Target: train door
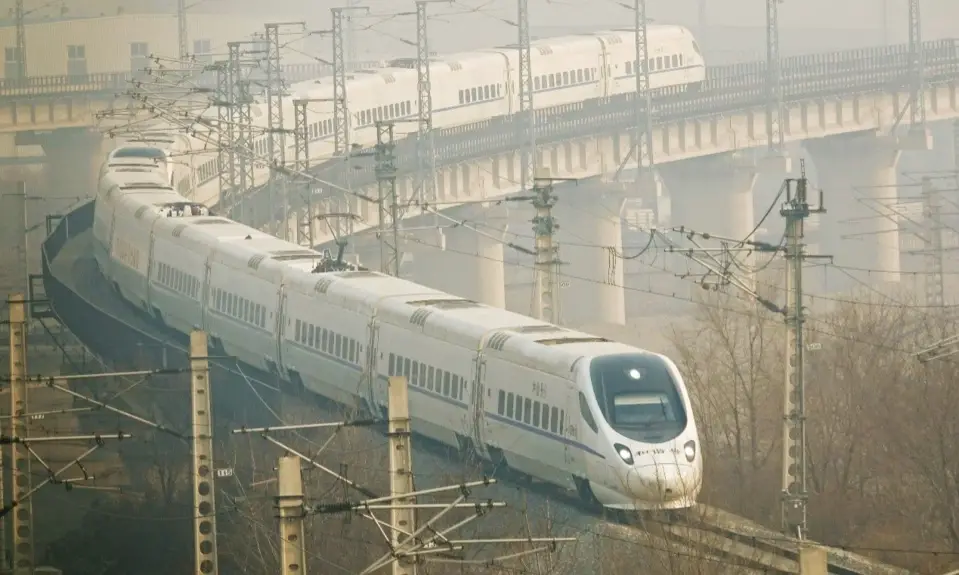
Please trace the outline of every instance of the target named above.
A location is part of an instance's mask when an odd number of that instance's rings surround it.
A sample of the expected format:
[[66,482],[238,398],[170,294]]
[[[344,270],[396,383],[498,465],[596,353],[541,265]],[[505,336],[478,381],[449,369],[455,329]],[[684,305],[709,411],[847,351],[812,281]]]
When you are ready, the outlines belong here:
[[156,265],[155,258],[155,238],[153,229],[151,228],[148,245],[148,259],[146,275],[147,279],[147,282],[145,294],[145,300],[148,314],[153,308],[153,304],[152,297],[154,288],[153,271]]
[[598,70],[599,91],[602,98],[609,98],[611,85],[612,81],[608,74],[609,68],[609,47],[604,39],[600,38],[602,49],[597,62]]
[[362,384],[367,389],[362,389],[358,395],[363,398],[369,412],[374,416],[386,416],[388,407],[388,385],[384,385],[379,379],[377,362],[379,333],[380,329],[374,313],[367,326],[366,356],[364,366],[364,376]]
[[[203,330],[209,333],[209,328],[208,323],[209,319],[208,312],[210,305],[212,268],[213,250],[211,250],[204,261],[204,274],[202,290],[201,309],[201,325]],[[151,244],[152,242],[152,234],[151,236]]]
[[[591,455],[584,450],[584,445],[591,445],[590,431],[582,420],[579,391],[574,379],[565,381],[565,401],[564,412],[561,416],[560,425],[564,439],[566,468],[571,474],[574,481],[574,487],[582,498],[589,500],[590,496],[589,485],[587,478],[595,477],[590,468]],[[571,373],[575,375],[577,364],[582,360],[576,360],[571,369]]]
[[469,401],[469,408],[467,414],[467,428],[468,435],[471,439],[477,455],[485,459],[490,459],[487,449],[487,441],[485,408],[486,388],[485,384],[486,374],[486,359],[481,351],[476,354],[473,362]]
[[283,357],[284,338],[286,322],[286,311],[288,298],[286,286],[281,279],[278,292],[277,309],[276,309],[274,325],[275,333],[275,356],[277,375],[282,379],[286,379],[287,371]]

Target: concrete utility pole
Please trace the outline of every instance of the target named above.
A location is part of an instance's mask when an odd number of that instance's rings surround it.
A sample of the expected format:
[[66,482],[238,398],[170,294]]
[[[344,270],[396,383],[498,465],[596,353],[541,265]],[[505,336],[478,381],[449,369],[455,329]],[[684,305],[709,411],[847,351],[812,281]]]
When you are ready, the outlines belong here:
[[[285,167],[286,159],[286,133],[283,114],[283,97],[287,95],[285,83],[282,74],[282,63],[280,39],[282,27],[295,26],[305,31],[305,22],[291,22],[287,23],[269,23],[265,25],[265,34],[267,45],[267,87],[268,109],[268,152],[270,161],[273,166]],[[281,238],[289,241],[289,199],[287,193],[287,182],[282,170],[271,170],[269,177],[270,229],[275,233],[274,216],[276,207],[275,200],[279,195],[283,200],[283,213],[281,229],[282,233]]]
[[[350,500],[302,507],[302,490],[283,488],[283,473],[288,470],[287,477],[297,474],[297,466],[289,462],[285,468],[281,459],[281,494],[286,496],[286,512],[281,508],[281,517],[291,517],[290,528],[294,525],[297,504],[308,514],[326,514],[355,513],[374,522],[389,546],[389,551],[361,571],[359,575],[373,575],[389,565],[395,575],[414,575],[420,556],[435,553],[435,549],[452,547],[459,550],[470,544],[545,544],[541,547],[490,559],[494,565],[506,559],[554,550],[557,543],[575,541],[575,538],[471,539],[452,539],[452,533],[494,509],[505,507],[505,503],[492,501],[469,501],[471,489],[496,483],[494,478],[414,491],[411,451],[411,431],[408,398],[408,380],[399,375],[388,379],[388,431],[390,451],[391,495],[379,496],[275,438],[270,435],[280,431],[379,425],[383,419],[292,425],[275,427],[237,429],[232,433],[255,433],[312,467],[342,482],[367,497],[361,501]],[[453,491],[458,497],[450,503],[416,503],[417,496],[432,496]],[[439,526],[439,520],[454,509],[471,510],[473,514],[446,526]],[[435,514],[418,528],[415,524],[415,513],[419,510],[437,510]],[[390,511],[391,521],[381,520],[375,515],[386,510]],[[283,566],[283,574],[303,573],[303,569],[293,570]],[[284,534],[284,549],[292,538]],[[371,405],[378,414],[380,408]]]
[[195,561],[194,575],[215,575],[218,571],[216,536],[216,520],[213,457],[213,426],[211,410],[211,388],[209,376],[209,367],[207,337],[206,332],[194,331],[190,335],[190,356],[192,415],[192,472],[194,493]]
[[778,15],[778,5],[784,0],[766,0],[767,58],[767,77],[766,81],[767,91],[766,128],[768,139],[768,150],[771,157],[784,156],[784,108],[781,69],[780,41]]
[[[32,523],[32,503],[29,497],[32,481],[29,449],[23,442],[14,441],[10,443],[10,456],[12,487],[12,500],[16,506],[16,512],[12,514],[12,567],[14,575],[33,575],[34,565],[34,558]],[[27,357],[27,333],[26,314],[27,304],[24,294],[13,294],[8,298],[10,338],[10,359],[11,437],[24,438],[28,437]]]
[[399,240],[399,223],[396,188],[396,177],[394,131],[394,122],[376,121],[377,142],[375,150],[375,171],[378,184],[378,195],[377,200],[379,209],[378,228],[377,232],[380,250],[380,271],[400,278],[401,251]]
[[[786,295],[785,316],[787,329],[786,346],[783,441],[782,496],[782,525],[785,533],[803,540],[806,536],[807,512],[806,457],[804,363],[803,325],[805,317],[803,307],[802,269],[806,259],[830,257],[806,255],[803,242],[803,222],[809,215],[825,213],[821,193],[819,206],[811,208],[807,199],[808,184],[804,167],[801,162],[801,177],[795,180],[787,180],[786,201],[779,213],[786,219],[786,260],[785,291]],[[796,185],[792,191],[793,181]]]
[[[408,383],[406,377],[394,377],[388,379],[388,438],[390,450],[390,495],[392,499],[391,512],[391,534],[390,541],[393,548],[397,549],[404,545],[410,545],[415,541],[411,535],[416,531],[415,518],[416,498],[410,495],[414,492],[411,450],[411,431],[408,396]],[[417,558],[413,556],[398,557],[392,566],[392,575],[415,575]]]
[[278,462],[278,494],[275,499],[279,524],[281,573],[285,575],[303,575],[306,571],[306,564],[304,518],[304,494],[300,458],[290,455],[283,455]]
[[177,18],[178,40],[178,57],[181,62],[185,61],[189,56],[187,22],[187,11],[186,0],[177,0]]
[[18,247],[18,254],[23,275],[23,293],[26,294],[30,293],[30,271],[29,240],[28,199],[26,182],[22,181],[16,181],[16,191],[13,195],[22,203],[18,212],[20,223],[18,231],[19,238]]
[[535,169],[538,164],[536,156],[536,118],[534,105],[533,78],[531,63],[531,55],[528,0],[517,0],[518,6],[519,86],[520,117],[518,138],[520,142],[521,172],[521,181],[522,191],[530,190],[535,174]]
[[925,234],[923,236],[926,260],[925,295],[925,305],[931,307],[942,307],[944,303],[944,283],[943,272],[944,264],[943,227],[941,219],[941,204],[940,191],[932,184],[931,177],[922,177],[922,188],[923,209]]

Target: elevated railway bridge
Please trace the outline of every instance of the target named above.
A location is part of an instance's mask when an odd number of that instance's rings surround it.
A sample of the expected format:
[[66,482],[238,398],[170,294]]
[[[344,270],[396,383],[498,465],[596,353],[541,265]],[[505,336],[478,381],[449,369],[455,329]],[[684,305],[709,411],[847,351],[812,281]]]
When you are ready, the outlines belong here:
[[[833,211],[851,211],[852,201],[842,199],[856,184],[894,181],[896,163],[902,150],[926,150],[931,147],[925,126],[904,127],[916,75],[906,45],[786,58],[783,64],[786,141],[803,141],[820,173],[820,185],[832,192]],[[783,171],[783,164],[755,161],[767,141],[764,118],[767,102],[765,65],[753,63],[711,68],[701,91],[656,99],[650,111],[654,119],[654,151],[659,175],[672,196],[672,221],[730,236],[745,236],[753,226],[752,189],[758,172],[769,169]],[[626,198],[647,203],[660,199],[659,179],[626,185],[610,181],[627,157],[636,115],[632,94],[603,100],[593,100],[537,111],[539,163],[554,175],[586,180],[565,198],[572,207],[562,224],[586,244],[621,246],[619,209]],[[65,216],[43,247],[44,286],[55,313],[83,342],[100,353],[134,357],[133,351],[148,345],[170,345],[168,337],[129,312],[99,279],[89,255],[90,203]],[[440,206],[455,218],[476,216],[455,205],[503,198],[518,191],[518,127],[512,118],[504,117],[434,132]],[[97,82],[79,82],[62,78],[32,79],[26,85],[0,84],[0,132],[24,134],[23,138],[43,137],[45,131],[63,129],[85,134],[63,148],[64,157],[81,156],[88,167],[95,165],[103,155],[90,132],[98,108],[83,102],[108,102],[125,89],[128,78],[122,74],[90,77]],[[502,288],[474,278],[502,277],[503,245],[487,237],[455,229],[442,231],[449,254],[432,253],[442,273],[425,271],[435,286],[501,306]],[[925,42],[922,75],[926,122],[949,120],[959,115],[956,91],[959,80],[959,56],[955,40]],[[342,232],[360,238],[363,232],[378,225],[376,206],[355,196],[344,197],[319,189],[290,195],[294,211],[306,212],[306,198],[323,213],[348,212],[356,215]],[[621,322],[622,276],[604,284],[586,284],[576,291],[581,311],[596,321]],[[401,201],[410,202],[417,164],[415,141],[405,137],[395,143],[397,178]],[[253,209],[243,217],[261,226],[280,216],[261,186],[238,195]],[[349,178],[354,193],[375,197],[376,173],[372,163],[357,162]],[[343,160],[326,160],[311,168],[318,178],[342,185],[346,182]],[[899,573],[876,566],[852,566],[837,553],[830,553],[830,573]],[[605,261],[601,270],[569,249],[570,276],[607,277]],[[587,226],[574,211],[602,204],[610,208],[610,217]],[[328,243],[333,236],[320,226],[313,230],[314,245]],[[57,151],[48,158],[53,170],[64,169]],[[423,218],[418,208],[405,209],[405,219]],[[87,119],[73,122],[72,108]],[[775,572],[797,572],[792,563]],[[62,185],[77,185],[75,174]],[[888,257],[878,251],[873,260]]]
[[[651,207],[663,202],[662,182],[668,190],[672,223],[729,237],[746,237],[754,228],[753,189],[758,173],[772,171],[785,176],[788,166],[763,156],[768,140],[765,118],[768,101],[764,61],[709,68],[702,90],[653,99],[653,152],[659,177],[649,181],[625,184],[612,177],[624,167],[635,167],[635,159],[628,159],[636,116],[633,93],[537,110],[538,163],[554,176],[582,180],[557,208],[567,238],[596,246],[622,247],[621,215],[625,200]],[[829,217],[811,241],[844,262],[855,258],[859,267],[889,271],[886,278],[896,282],[900,261],[895,189],[900,152],[931,150],[932,142],[927,126],[909,126],[916,74],[906,45],[789,57],[783,60],[784,141],[801,143],[818,170],[817,186],[828,191]],[[505,116],[434,132],[438,205],[457,219],[492,218],[456,208],[456,204],[498,200],[518,191],[521,126],[517,118]],[[429,254],[430,265],[416,265],[418,281],[473,299],[503,306],[503,244],[493,237],[490,224],[482,235],[462,226],[415,240],[412,251]],[[378,205],[360,197],[377,198],[376,165],[372,158],[352,160],[349,180],[353,197],[315,186],[289,195],[296,216],[288,221],[289,237],[306,238],[305,216],[311,201],[317,214],[353,214],[348,218],[312,222],[313,244],[331,243],[334,235],[357,234],[379,225]],[[607,277],[609,264],[593,250],[579,250],[571,245],[562,257],[570,282],[563,298],[578,302],[568,321],[624,322],[623,266],[607,284],[575,279]],[[921,97],[926,124],[958,117],[959,52],[955,39],[924,42]],[[394,149],[398,199],[405,219],[423,218],[423,210],[412,206],[417,178],[416,136],[397,139]],[[270,211],[264,185],[244,193],[244,219],[259,226],[283,216],[278,205]],[[862,193],[881,213],[855,231],[875,236],[870,242],[842,243],[839,222],[860,214]],[[346,188],[344,159],[329,159],[310,169],[318,178]],[[582,218],[583,213],[612,215],[597,224],[596,217]],[[372,148],[354,154],[372,157]],[[445,251],[423,245],[446,245]],[[365,258],[373,268],[377,260]]]

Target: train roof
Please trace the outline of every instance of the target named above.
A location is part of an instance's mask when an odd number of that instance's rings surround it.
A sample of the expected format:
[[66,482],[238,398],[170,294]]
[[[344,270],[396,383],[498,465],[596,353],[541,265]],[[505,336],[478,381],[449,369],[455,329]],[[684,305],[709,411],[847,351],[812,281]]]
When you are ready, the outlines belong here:
[[375,304],[398,315],[409,315],[410,322],[424,327],[455,328],[457,332],[480,342],[487,347],[501,351],[514,351],[526,354],[538,352],[547,355],[558,356],[565,365],[579,357],[601,354],[636,352],[636,348],[587,333],[559,326],[506,310],[459,297],[374,271],[348,271],[316,275],[316,291],[354,300],[359,297],[371,304]]

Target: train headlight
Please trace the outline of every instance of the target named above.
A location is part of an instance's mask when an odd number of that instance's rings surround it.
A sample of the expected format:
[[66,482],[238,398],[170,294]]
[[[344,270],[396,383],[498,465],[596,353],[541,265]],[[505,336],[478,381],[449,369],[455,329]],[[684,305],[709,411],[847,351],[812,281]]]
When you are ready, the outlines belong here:
[[633,465],[634,461],[633,457],[630,450],[625,446],[621,444],[614,444],[614,448],[623,461],[628,465]]
[[696,443],[693,439],[689,441],[684,444],[684,454],[688,462],[693,462],[696,456]]

